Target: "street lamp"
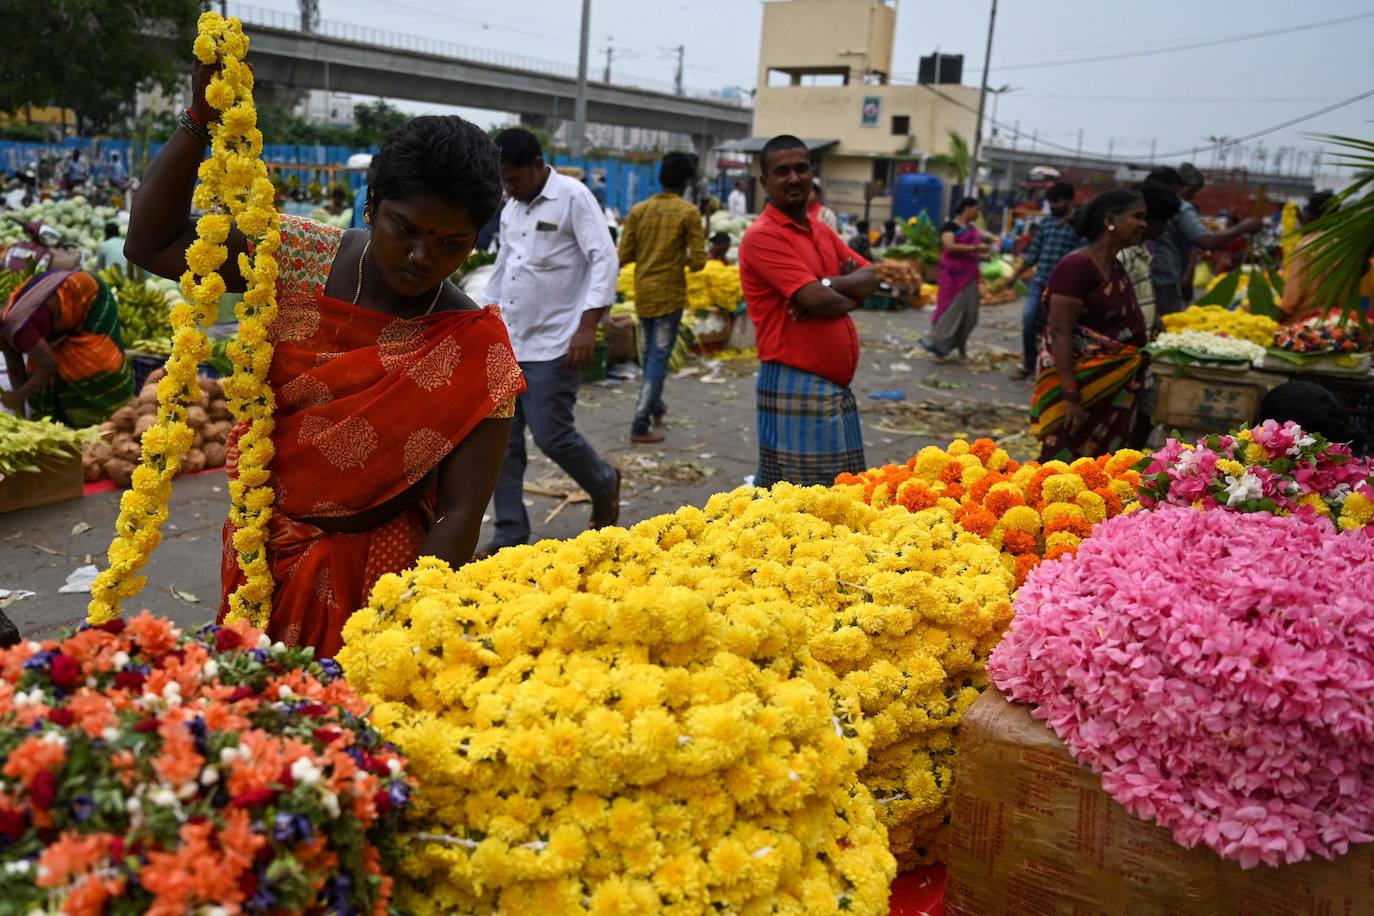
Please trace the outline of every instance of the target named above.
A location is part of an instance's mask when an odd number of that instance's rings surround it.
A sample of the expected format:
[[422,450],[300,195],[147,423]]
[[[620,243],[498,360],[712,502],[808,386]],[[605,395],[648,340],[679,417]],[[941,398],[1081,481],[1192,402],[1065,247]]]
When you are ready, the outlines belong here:
[[988,81],[995,28],[997,0],[991,0],[987,39],[983,65],[978,108],[976,117],[970,173],[966,184],[965,193],[971,194],[976,185],[979,157],[981,149],[983,120],[985,111],[986,96],[989,90]]
[[992,125],[990,136],[998,136],[997,114],[1000,97],[1004,94],[1012,92],[1019,91],[1022,87],[1013,86],[1009,84],[1005,84],[999,87],[987,89],[989,94],[993,95],[993,103],[991,119]]

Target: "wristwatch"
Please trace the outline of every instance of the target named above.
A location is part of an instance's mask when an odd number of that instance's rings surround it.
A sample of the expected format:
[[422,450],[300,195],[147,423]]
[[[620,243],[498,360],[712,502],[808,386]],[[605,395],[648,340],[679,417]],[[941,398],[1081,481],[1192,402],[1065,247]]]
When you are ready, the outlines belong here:
[[829,277],[822,277],[820,280],[821,285],[828,289],[833,288],[833,283]]

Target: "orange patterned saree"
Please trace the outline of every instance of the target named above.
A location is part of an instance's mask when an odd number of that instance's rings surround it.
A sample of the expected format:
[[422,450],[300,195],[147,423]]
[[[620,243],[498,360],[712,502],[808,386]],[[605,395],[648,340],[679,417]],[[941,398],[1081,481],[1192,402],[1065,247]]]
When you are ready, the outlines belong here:
[[[421,482],[484,418],[509,416],[524,383],[497,308],[443,313],[405,320],[323,295],[323,281],[339,240],[317,224],[283,220],[283,251],[307,251],[309,258],[283,262],[278,315],[270,331],[275,351],[268,379],[276,395],[272,481],[276,496],[267,549],[276,584],[269,635],[290,645],[312,645],[320,656],[333,656],[340,649],[342,624],[365,601],[377,577],[413,566],[432,519],[434,488],[431,483],[420,502],[375,528],[358,533],[330,533],[304,520],[344,517],[380,506]],[[227,597],[242,580],[232,542],[233,526],[225,521],[220,619],[227,611]],[[229,441],[228,474],[236,477],[238,427]],[[312,270],[310,256],[326,268]]]

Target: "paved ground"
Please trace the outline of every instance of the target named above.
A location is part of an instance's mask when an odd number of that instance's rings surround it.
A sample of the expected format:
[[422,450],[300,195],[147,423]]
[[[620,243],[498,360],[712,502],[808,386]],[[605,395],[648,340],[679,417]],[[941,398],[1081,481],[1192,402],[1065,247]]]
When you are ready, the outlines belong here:
[[[1025,427],[1030,388],[1007,375],[1017,362],[1019,303],[986,308],[967,364],[935,365],[915,344],[929,326],[929,312],[857,313],[864,356],[854,388],[861,405],[868,463],[902,462],[925,444],[946,444],[955,434],[999,436],[1021,458],[1033,451]],[[604,383],[583,387],[578,413],[579,428],[624,474],[622,523],[630,523],[689,504],[702,504],[711,494],[741,485],[754,470],[753,360],[724,362],[696,361],[669,381],[665,399],[669,405],[668,440],[659,447],[629,446],[627,437],[638,383]],[[102,564],[118,506],[118,493],[106,493],[46,508],[0,516],[0,588],[37,593],[5,608],[26,635],[44,635],[79,621],[84,614],[85,596],[57,593],[73,570],[88,563]],[[218,600],[220,537],[228,496],[222,474],[178,480],[163,543],[148,568],[148,587],[136,602],[191,626],[212,619]],[[567,479],[532,446],[526,497],[537,537],[567,537],[584,528],[590,509]],[[874,400],[871,392],[903,390],[902,402]]]

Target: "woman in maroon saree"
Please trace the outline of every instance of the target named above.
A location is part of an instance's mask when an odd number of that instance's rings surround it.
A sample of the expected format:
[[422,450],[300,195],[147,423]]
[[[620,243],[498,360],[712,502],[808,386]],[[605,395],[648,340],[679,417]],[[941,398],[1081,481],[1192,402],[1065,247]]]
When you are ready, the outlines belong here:
[[[435,555],[457,566],[471,559],[504,453],[513,402],[524,385],[497,309],[478,307],[447,279],[472,251],[479,230],[495,212],[501,198],[496,149],[483,131],[458,117],[417,117],[391,136],[370,167],[367,214],[370,230],[343,231],[299,218],[283,217],[278,280],[278,315],[269,332],[276,351],[268,378],[276,399],[271,478],[276,497],[266,550],[276,583],[268,634],[289,644],[312,645],[324,657],[339,651],[343,621],[361,605],[380,574],[406,569],[421,555]],[[205,146],[189,129],[174,134],[149,171],[133,208],[126,248],[131,260],[162,276],[177,277],[186,269],[184,250],[194,234],[189,201]],[[222,572],[225,599],[240,581],[232,524],[225,524]],[[245,289],[235,266],[248,241],[234,230],[224,276],[229,291]],[[203,100],[208,72],[196,66],[194,115],[207,122],[215,113]],[[230,440],[229,475],[236,475],[234,437]]]

